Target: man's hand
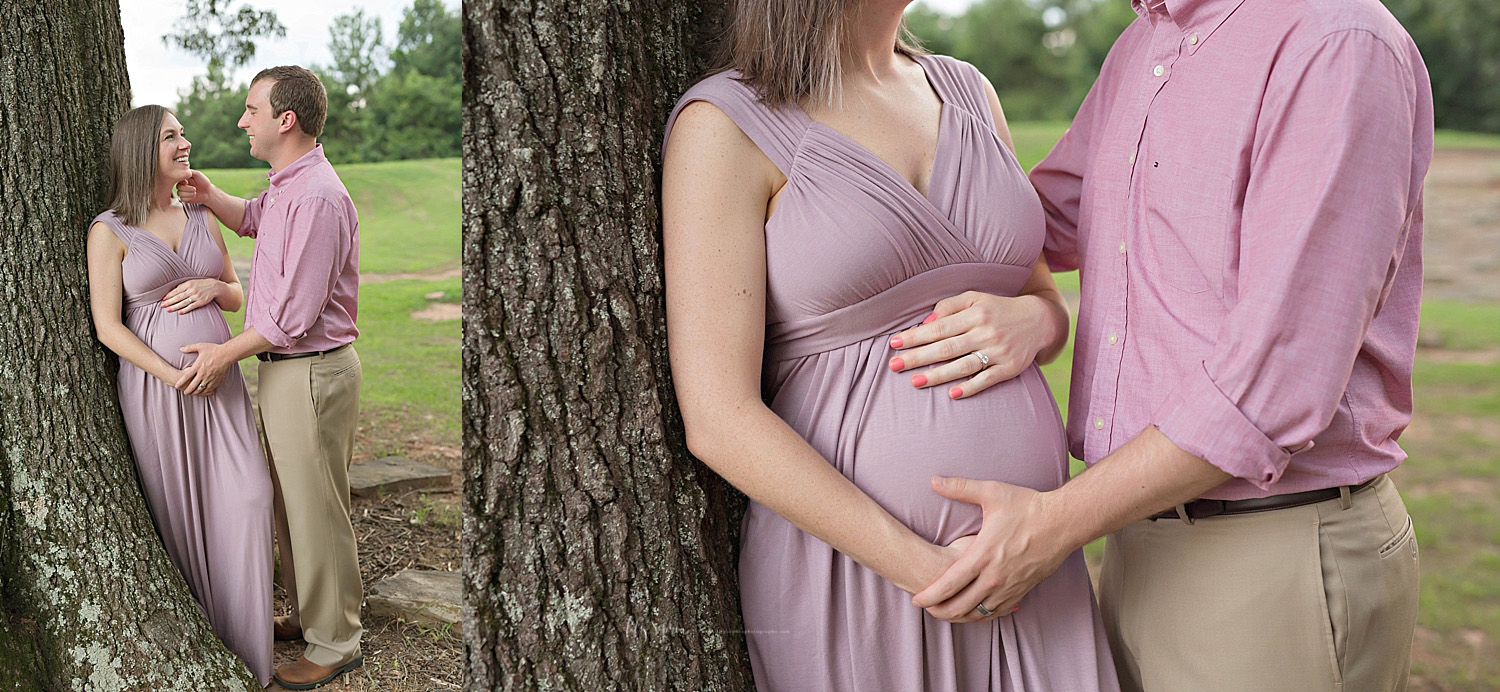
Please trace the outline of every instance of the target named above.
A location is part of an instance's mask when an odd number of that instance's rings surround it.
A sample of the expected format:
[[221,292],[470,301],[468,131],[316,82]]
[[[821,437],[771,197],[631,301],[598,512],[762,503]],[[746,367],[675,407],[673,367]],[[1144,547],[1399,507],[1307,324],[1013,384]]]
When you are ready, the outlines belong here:
[[976,610],[981,603],[994,616],[1009,615],[1017,609],[1023,596],[1057,569],[1075,547],[1056,540],[1054,532],[1048,531],[1044,509],[1046,496],[1033,490],[994,481],[934,477],[932,484],[938,493],[950,499],[979,505],[984,510],[981,531],[948,570],[913,599],[914,604],[925,609],[935,617],[952,622],[969,622],[988,619]]
[[176,186],[179,200],[184,203],[207,205],[214,186],[205,175],[199,171],[193,170],[189,179],[179,182]]
[[207,396],[212,394],[222,382],[227,369],[234,361],[223,344],[197,343],[181,347],[180,351],[184,353],[197,353],[197,359],[186,368],[174,386],[185,395],[196,395]]
[[[948,390],[951,398],[965,398],[1017,376],[1035,361],[1038,354],[1056,340],[1057,334],[1045,299],[1029,295],[1005,297],[970,291],[939,302],[925,324],[901,332],[892,337],[890,346],[895,349],[907,349],[888,363],[893,372],[904,372],[935,363],[947,362],[913,376],[913,386],[931,387],[969,376],[969,380]],[[988,362],[972,354],[977,351],[983,353]]]
[[196,309],[213,303],[217,300],[224,285],[221,280],[208,278],[186,280],[179,284],[162,299],[162,307],[169,312],[174,312],[178,314],[186,314]]

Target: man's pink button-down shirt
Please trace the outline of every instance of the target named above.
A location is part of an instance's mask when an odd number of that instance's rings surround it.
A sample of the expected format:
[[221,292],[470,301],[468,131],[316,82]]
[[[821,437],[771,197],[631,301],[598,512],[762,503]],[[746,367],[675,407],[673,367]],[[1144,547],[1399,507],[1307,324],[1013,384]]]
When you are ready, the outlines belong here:
[[237,233],[256,239],[249,284],[245,324],[275,346],[271,352],[286,353],[325,351],[352,342],[356,337],[359,243],[357,214],[351,198],[319,146],[282,170],[269,175],[270,187],[255,199],[247,200],[243,224]]
[[1080,269],[1082,290],[1068,422],[1071,453],[1093,464],[1153,424],[1178,446],[1237,477],[1205,497],[1240,499],[1359,483],[1396,467],[1406,456],[1396,441],[1412,416],[1411,384],[1421,292],[1422,184],[1432,155],[1433,119],[1429,78],[1415,44],[1377,0],[1153,0],[1149,6],[1136,0],[1138,18],[1114,45],[1069,131],[1031,175],[1049,216],[1046,258],[1054,270]]

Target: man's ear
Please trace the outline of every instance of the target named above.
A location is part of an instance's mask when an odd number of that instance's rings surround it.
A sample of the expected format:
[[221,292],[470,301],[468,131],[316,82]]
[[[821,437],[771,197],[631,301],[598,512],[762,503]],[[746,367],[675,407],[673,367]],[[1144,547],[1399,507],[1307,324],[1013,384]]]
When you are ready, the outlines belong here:
[[298,128],[297,115],[294,110],[286,110],[280,116],[280,123],[278,129],[278,134],[285,134]]

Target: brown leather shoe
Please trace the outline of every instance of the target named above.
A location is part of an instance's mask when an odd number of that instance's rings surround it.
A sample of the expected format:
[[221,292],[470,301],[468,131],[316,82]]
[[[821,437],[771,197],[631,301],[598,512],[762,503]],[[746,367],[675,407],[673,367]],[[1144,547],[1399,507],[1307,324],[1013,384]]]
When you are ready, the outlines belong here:
[[303,633],[300,626],[295,626],[290,623],[291,619],[289,616],[277,616],[273,618],[273,636],[276,641],[295,641],[303,639]]
[[275,671],[273,679],[284,688],[290,690],[311,690],[329,683],[342,674],[360,667],[363,661],[362,656],[358,656],[341,666],[330,668],[317,665],[303,656],[292,663],[282,666]]

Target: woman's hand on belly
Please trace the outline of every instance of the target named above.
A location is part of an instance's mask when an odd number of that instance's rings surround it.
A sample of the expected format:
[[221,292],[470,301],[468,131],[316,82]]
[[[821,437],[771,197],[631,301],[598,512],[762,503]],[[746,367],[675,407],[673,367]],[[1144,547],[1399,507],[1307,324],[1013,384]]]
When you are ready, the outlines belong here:
[[[912,376],[912,385],[921,388],[937,386],[968,376],[968,380],[949,389],[949,396],[954,399],[965,398],[1017,376],[1038,359],[1038,355],[1058,343],[1057,307],[1045,298],[1033,295],[1006,297],[970,291],[939,302],[923,325],[898,333],[890,339],[891,348],[903,351],[888,363],[893,372],[908,372],[936,363],[942,364]],[[1066,339],[1066,313],[1062,314],[1061,334]]]

